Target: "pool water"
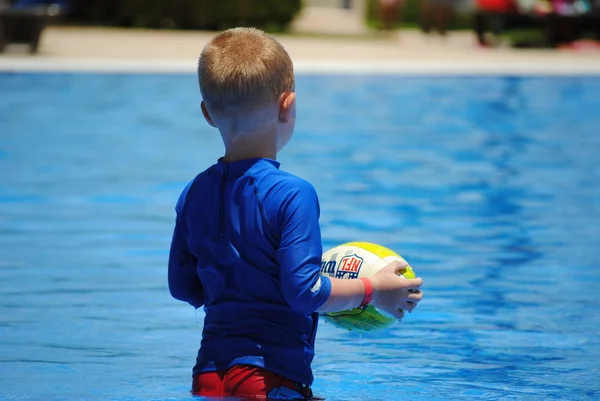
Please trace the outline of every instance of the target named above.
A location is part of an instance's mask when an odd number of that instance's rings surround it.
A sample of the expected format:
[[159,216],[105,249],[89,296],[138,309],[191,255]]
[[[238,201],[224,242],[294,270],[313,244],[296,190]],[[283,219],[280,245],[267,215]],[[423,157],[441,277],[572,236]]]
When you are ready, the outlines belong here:
[[[279,157],[283,168],[312,182],[320,194],[324,248],[355,239],[380,243],[401,252],[425,281],[425,298],[415,312],[386,332],[356,334],[321,323],[317,343],[314,392],[330,401],[361,400],[539,399],[592,400],[600,397],[600,77],[435,77],[355,75],[299,75],[297,84],[299,117],[295,137]],[[194,75],[31,73],[2,73],[0,85],[0,399],[35,400],[189,400],[190,376],[200,337],[203,313],[169,297],[166,280],[166,264],[176,199],[186,182],[221,156],[223,149],[218,133],[204,122],[199,111],[200,100]]]

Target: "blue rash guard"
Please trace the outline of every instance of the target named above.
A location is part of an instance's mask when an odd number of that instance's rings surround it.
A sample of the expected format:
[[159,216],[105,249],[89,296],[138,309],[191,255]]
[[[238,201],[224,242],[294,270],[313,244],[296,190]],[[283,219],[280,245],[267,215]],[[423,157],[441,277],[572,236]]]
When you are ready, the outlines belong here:
[[226,369],[239,364],[258,366],[303,384],[311,385],[313,381],[311,366],[318,320],[317,309],[324,304],[331,292],[331,281],[319,274],[322,255],[322,247],[319,223],[319,205],[316,192],[311,184],[289,173],[281,171],[276,160],[258,158],[228,163],[221,160],[196,177],[183,191],[176,206],[177,218],[170,251],[168,274],[170,292],[174,298],[187,302],[196,308],[204,306],[205,318],[201,344],[193,374]]

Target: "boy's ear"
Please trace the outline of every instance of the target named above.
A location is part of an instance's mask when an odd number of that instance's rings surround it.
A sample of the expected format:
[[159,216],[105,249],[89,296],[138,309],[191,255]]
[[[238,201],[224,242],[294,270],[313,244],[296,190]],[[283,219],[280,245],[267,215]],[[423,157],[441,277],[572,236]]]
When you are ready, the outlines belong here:
[[296,99],[296,92],[286,92],[281,95],[279,105],[279,121],[283,123],[289,122],[292,117]]
[[216,126],[209,113],[203,100],[201,103],[201,108],[203,115],[208,123],[210,125],[214,127],[216,127]]

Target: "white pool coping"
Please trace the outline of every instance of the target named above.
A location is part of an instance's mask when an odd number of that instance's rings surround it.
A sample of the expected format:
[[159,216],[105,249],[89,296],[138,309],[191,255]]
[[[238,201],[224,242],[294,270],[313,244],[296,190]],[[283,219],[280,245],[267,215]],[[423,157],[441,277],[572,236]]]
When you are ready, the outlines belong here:
[[[484,60],[458,61],[451,60],[381,61],[347,61],[298,59],[294,62],[296,72],[300,74],[382,74],[455,76],[466,75],[514,75],[537,76],[547,75],[556,76],[600,76],[600,61],[593,59],[588,60],[564,58],[542,63],[538,60],[511,60],[501,64],[494,60]],[[76,72],[99,73],[187,73],[194,74],[196,71],[197,59],[152,60],[146,59],[76,59],[22,56],[24,57],[0,57],[0,72]]]

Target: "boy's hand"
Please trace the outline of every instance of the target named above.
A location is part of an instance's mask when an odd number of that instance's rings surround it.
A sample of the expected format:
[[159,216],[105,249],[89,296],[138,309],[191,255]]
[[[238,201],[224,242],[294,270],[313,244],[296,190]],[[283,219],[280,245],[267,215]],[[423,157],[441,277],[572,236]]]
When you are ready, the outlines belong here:
[[404,311],[412,312],[422,298],[424,293],[420,290],[422,283],[422,278],[411,279],[407,279],[396,274],[408,266],[407,262],[394,261],[370,277],[373,288],[373,296],[371,304],[398,319],[402,320],[404,316]]

